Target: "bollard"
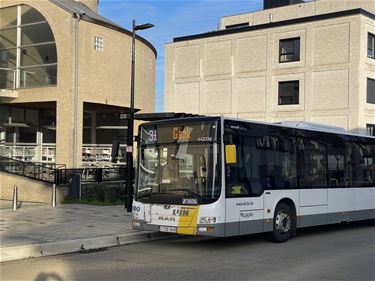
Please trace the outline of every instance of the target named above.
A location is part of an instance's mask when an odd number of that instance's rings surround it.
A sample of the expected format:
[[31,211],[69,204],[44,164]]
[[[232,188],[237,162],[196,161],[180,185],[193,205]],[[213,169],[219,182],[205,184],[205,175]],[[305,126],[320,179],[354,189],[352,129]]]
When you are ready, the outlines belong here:
[[56,184],[53,184],[52,191],[52,200],[51,204],[52,208],[55,208],[56,206]]
[[18,207],[18,188],[15,184],[13,192],[13,211],[16,211]]

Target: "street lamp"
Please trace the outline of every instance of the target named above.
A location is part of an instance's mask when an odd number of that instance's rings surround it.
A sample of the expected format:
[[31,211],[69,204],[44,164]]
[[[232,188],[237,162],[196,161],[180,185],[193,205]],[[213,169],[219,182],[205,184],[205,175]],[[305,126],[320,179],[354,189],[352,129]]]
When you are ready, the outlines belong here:
[[130,212],[132,211],[133,191],[133,180],[134,176],[133,173],[133,153],[134,131],[134,100],[135,78],[135,45],[136,31],[143,30],[154,27],[154,25],[149,23],[137,25],[133,18],[132,25],[132,51],[131,74],[131,87],[130,108],[130,112],[128,126],[127,142],[126,153],[126,163],[127,167],[126,172],[126,182],[127,204],[127,211]]

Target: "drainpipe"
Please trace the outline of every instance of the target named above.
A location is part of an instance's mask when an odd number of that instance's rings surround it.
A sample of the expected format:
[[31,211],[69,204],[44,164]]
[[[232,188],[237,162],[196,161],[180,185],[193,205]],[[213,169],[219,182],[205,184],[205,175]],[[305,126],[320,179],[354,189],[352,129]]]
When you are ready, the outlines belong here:
[[74,13],[73,17],[76,19],[75,24],[75,51],[74,74],[74,83],[73,90],[74,88],[73,111],[73,116],[74,120],[73,129],[73,146],[72,144],[73,152],[73,168],[77,168],[77,144],[78,134],[77,130],[78,124],[78,84],[79,72],[78,74],[79,66],[79,22],[83,14],[81,13]]

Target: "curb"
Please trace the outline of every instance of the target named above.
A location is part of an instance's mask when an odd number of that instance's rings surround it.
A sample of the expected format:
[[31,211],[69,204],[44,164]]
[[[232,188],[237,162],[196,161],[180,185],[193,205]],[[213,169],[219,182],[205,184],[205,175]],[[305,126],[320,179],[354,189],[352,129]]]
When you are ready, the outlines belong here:
[[89,238],[42,243],[0,248],[0,262],[14,261],[23,259],[40,257],[71,253],[94,250],[98,250],[113,247],[138,243],[159,240],[175,238],[178,235],[155,232],[143,232],[141,233],[134,233],[113,235],[101,236]]

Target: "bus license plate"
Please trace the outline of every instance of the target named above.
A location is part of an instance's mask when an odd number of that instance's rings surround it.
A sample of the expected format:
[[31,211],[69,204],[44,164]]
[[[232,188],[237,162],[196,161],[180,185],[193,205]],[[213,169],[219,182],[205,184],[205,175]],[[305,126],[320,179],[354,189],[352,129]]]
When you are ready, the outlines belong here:
[[175,227],[164,226],[160,226],[159,230],[162,232],[176,233],[177,232],[177,228]]

